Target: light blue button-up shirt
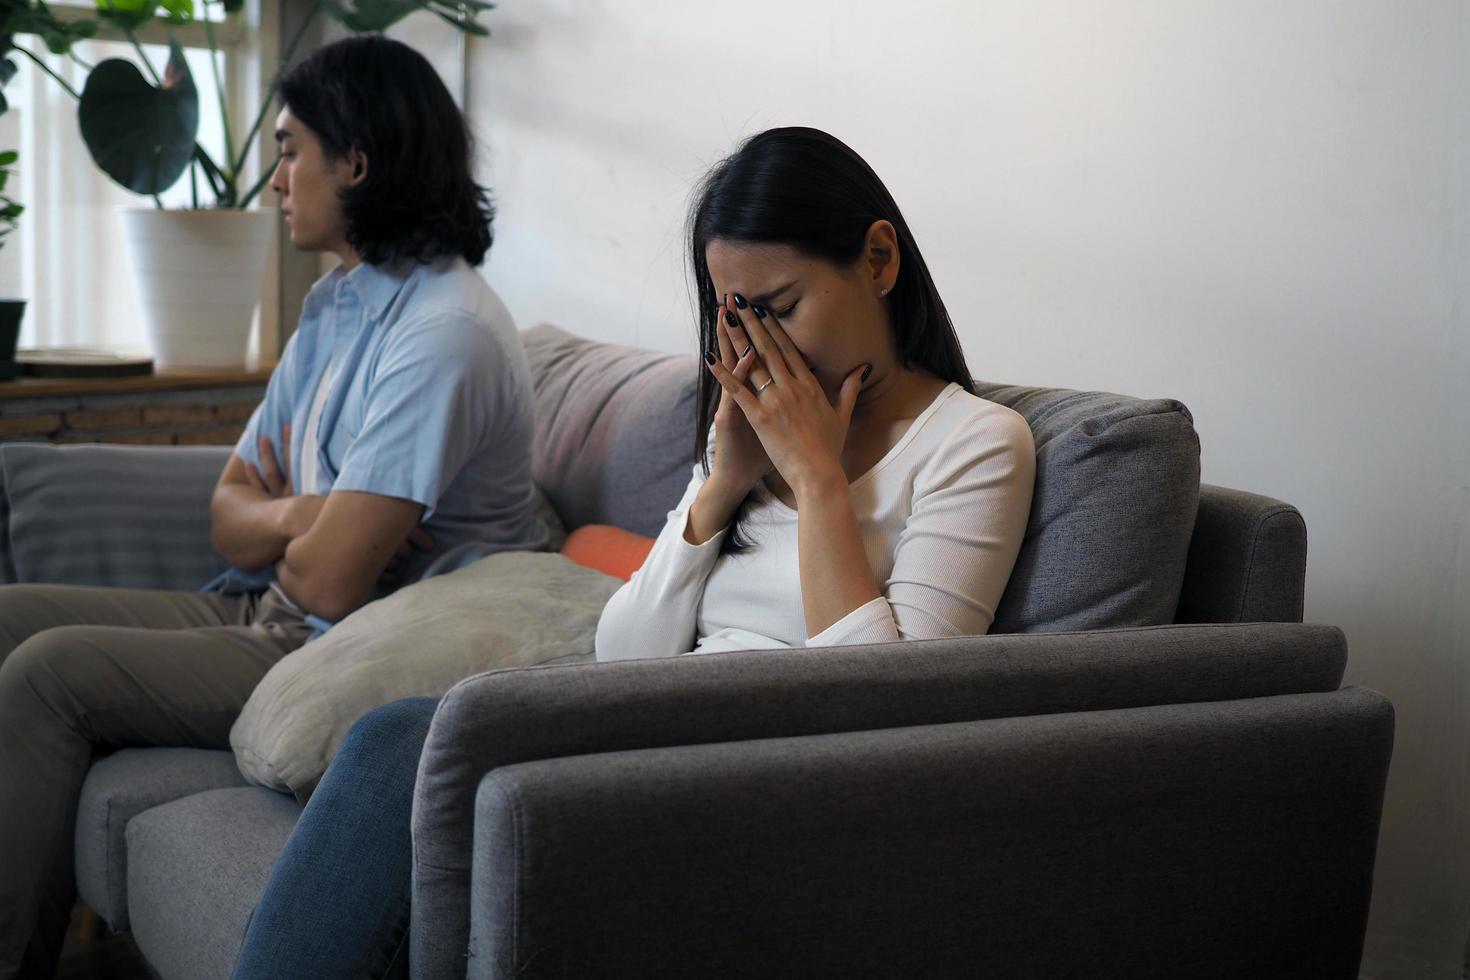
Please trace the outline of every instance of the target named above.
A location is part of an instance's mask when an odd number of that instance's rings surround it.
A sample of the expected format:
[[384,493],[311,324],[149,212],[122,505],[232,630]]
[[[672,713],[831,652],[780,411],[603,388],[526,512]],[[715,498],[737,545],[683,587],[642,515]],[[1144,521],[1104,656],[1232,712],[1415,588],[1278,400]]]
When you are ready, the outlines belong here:
[[[534,402],[529,367],[510,313],[489,286],[461,257],[399,267],[360,265],[348,273],[338,267],[315,284],[306,298],[298,329],[287,344],[264,397],[234,450],[242,460],[260,466],[258,438],[270,437],[280,460],[282,431],[291,422],[290,471],[298,474],[313,399],[328,367],[333,372],[317,428],[318,486],[295,491],[318,494],[349,490],[407,499],[424,505],[423,524],[435,540],[432,551],[415,555],[404,569],[403,584],[448,571],[496,551],[545,549],[550,533],[534,513],[531,459]],[[261,588],[269,579],[235,573],[226,588]]]

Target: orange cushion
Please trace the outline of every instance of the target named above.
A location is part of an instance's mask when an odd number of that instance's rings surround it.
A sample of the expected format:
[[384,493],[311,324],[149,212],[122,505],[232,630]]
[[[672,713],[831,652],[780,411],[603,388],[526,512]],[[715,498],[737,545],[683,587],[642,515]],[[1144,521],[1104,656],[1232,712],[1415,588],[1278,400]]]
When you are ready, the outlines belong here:
[[583,525],[569,534],[561,551],[563,555],[577,563],[627,581],[643,563],[653,546],[655,540],[611,525]]

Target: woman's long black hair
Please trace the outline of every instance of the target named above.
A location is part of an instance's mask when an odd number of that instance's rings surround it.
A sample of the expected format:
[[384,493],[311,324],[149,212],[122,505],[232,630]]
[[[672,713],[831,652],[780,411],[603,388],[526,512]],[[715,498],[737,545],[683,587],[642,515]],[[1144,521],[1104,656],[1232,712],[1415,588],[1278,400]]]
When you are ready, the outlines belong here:
[[[814,128],[790,127],[767,130],[751,137],[707,174],[697,189],[687,224],[701,351],[718,350],[715,312],[720,303],[706,261],[706,250],[713,241],[786,245],[809,257],[823,259],[845,270],[861,258],[870,226],[885,219],[896,229],[900,259],[898,277],[887,298],[900,364],[958,384],[973,393],[973,382],[949,315],[902,213],[879,177],[859,155],[835,137]],[[722,389],[700,362],[694,456],[707,467],[708,436]],[[723,545],[724,552],[739,552],[750,544],[740,532],[743,504]]]
[[371,265],[411,258],[422,263],[441,256],[460,255],[472,266],[480,265],[491,244],[494,209],[488,191],[473,179],[473,142],[464,119],[436,71],[421,54],[403,43],[376,34],[347,38],[323,47],[284,75],[276,85],[279,97],[295,116],[318,137],[329,159],[340,159],[356,146],[370,161],[364,182],[341,193],[348,243]]

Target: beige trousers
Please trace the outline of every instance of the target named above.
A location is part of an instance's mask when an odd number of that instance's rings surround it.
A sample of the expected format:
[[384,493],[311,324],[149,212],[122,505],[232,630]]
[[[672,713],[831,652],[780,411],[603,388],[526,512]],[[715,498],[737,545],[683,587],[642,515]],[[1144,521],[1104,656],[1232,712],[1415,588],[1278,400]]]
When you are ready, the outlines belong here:
[[36,585],[0,586],[0,980],[52,978],[75,898],[73,849],[80,787],[96,752],[131,746],[185,746],[228,749],[230,728],[253,689],[273,664],[306,641],[312,632],[300,613],[271,592],[257,596]]

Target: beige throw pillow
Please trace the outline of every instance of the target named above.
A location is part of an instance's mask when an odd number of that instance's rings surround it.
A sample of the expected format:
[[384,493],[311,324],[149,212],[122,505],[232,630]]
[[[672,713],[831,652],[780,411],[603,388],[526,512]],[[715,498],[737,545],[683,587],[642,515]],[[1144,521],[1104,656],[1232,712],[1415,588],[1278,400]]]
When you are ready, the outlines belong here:
[[328,632],[280,660],[257,686],[230,733],[240,772],[253,783],[295,793],[301,800],[310,795],[352,724],[371,709],[404,697],[441,695],[461,679],[493,669],[591,660],[598,617],[621,580],[576,564],[559,554],[515,552],[492,555],[457,571],[410,585],[353,613]]

